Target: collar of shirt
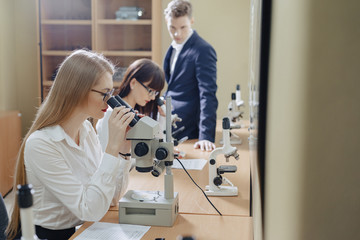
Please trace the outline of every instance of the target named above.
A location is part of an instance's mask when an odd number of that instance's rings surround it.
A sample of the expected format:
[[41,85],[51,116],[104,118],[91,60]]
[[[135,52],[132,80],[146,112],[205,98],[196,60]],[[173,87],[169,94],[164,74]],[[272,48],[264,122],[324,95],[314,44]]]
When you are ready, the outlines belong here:
[[[56,126],[52,126],[44,128],[43,130],[45,130],[50,137],[54,142],[59,142],[63,140],[66,140],[70,146],[79,147],[75,143],[68,135],[60,125],[54,125]],[[86,123],[89,121],[85,121],[82,124],[81,128],[80,126],[80,137],[79,135],[80,141],[80,145],[91,130],[91,123]]]
[[175,49],[177,50],[175,51],[179,53],[182,49],[183,47],[191,36],[192,36],[193,32],[193,28],[192,30],[191,28],[189,36],[187,38],[183,43],[179,44],[178,44],[174,41],[172,41],[171,46]]

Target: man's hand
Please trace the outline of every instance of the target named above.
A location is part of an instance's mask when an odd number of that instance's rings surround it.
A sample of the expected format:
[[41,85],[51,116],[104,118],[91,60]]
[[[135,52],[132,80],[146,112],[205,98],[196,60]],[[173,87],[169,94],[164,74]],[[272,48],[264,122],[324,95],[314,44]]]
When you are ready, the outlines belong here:
[[203,151],[211,151],[215,149],[216,148],[215,144],[207,140],[201,140],[199,141],[194,144],[194,148],[196,149],[199,148]]

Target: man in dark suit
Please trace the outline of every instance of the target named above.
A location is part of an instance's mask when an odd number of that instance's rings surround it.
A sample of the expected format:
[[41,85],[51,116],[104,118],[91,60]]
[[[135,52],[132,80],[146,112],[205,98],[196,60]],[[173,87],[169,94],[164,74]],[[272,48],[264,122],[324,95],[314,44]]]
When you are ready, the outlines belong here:
[[187,135],[191,139],[200,139],[195,143],[194,147],[202,150],[210,151],[214,149],[216,121],[216,111],[218,106],[218,102],[216,96],[217,87],[216,80],[216,73],[217,69],[216,64],[217,60],[216,53],[212,46],[199,36],[196,31],[192,30],[193,19],[192,14],[192,7],[189,1],[183,0],[173,0],[168,5],[164,13],[169,33],[173,41],[166,54],[164,61],[164,70],[168,88],[165,95],[172,97],[173,112],[182,118],[182,122],[178,123],[178,127],[184,126],[185,130],[176,137],[179,139]]

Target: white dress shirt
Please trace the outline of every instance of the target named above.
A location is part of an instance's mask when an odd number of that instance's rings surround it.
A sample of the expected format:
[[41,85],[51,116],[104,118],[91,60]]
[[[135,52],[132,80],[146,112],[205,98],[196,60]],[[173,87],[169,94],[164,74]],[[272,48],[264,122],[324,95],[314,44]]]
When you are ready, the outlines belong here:
[[174,71],[175,65],[177,61],[179,55],[183,47],[186,43],[193,33],[193,32],[192,28],[191,30],[188,37],[187,38],[183,43],[179,44],[177,44],[174,40],[171,44],[171,45],[173,48],[173,49],[170,61],[170,74],[172,75]]
[[57,125],[44,128],[35,132],[30,135],[26,142],[24,155],[27,178],[28,183],[33,184],[34,194],[33,198],[34,224],[50,229],[56,230],[69,228],[80,224],[84,221],[98,221],[105,215],[111,203],[117,203],[121,196],[127,188],[130,165],[130,162],[120,157],[115,157],[102,151],[98,138],[90,122],[85,121],[80,130],[80,142],[79,146],[67,135],[61,126]]
[[108,143],[108,139],[109,133],[108,135],[109,130],[108,125],[108,121],[114,109],[108,108],[103,118],[99,119],[96,124],[96,129],[98,137],[100,141],[101,146],[104,152],[106,148]]

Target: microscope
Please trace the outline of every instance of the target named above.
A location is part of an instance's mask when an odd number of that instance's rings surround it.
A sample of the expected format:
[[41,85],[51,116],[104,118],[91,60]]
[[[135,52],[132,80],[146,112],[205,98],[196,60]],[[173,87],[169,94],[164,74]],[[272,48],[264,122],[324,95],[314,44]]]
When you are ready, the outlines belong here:
[[[244,102],[241,97],[240,85],[238,84],[236,87],[236,92],[231,94],[231,100],[229,104],[228,105],[228,117],[229,117],[231,121],[230,126],[230,130],[235,129],[239,129],[245,126],[241,124],[241,120],[243,117],[244,112],[240,110],[242,109],[240,108],[244,106]],[[242,140],[239,136],[232,132],[230,132],[230,143],[233,144],[241,144]],[[220,144],[223,144],[223,140],[220,140]]]
[[39,240],[35,232],[35,226],[33,222],[33,208],[32,210],[33,202],[33,195],[34,191],[31,184],[26,184],[22,185],[17,185],[17,197],[18,203],[20,210],[21,230],[22,232],[21,240]]
[[[231,181],[221,175],[227,173],[234,173],[237,171],[237,167],[234,165],[224,165],[217,167],[216,157],[220,154],[224,154],[227,163],[232,155],[237,161],[240,158],[237,152],[237,148],[231,146],[230,141],[230,121],[228,117],[224,117],[222,122],[223,132],[223,138],[224,142],[223,147],[220,147],[213,150],[210,155],[209,168],[209,184],[205,188],[205,193],[210,196],[238,196],[238,188],[231,183]],[[227,183],[227,186],[222,186],[223,183]]]
[[[155,177],[159,177],[165,170],[164,181],[164,191],[148,191],[130,190],[119,200],[119,222],[126,224],[135,224],[157,226],[172,226],[176,219],[179,209],[179,198],[178,193],[174,191],[173,176],[171,170],[175,156],[173,151],[174,147],[171,134],[171,97],[166,98],[166,136],[165,140],[159,137],[160,129],[159,123],[151,118],[146,116],[140,118],[136,115],[129,125],[131,128],[128,132],[126,138],[131,141],[131,157],[136,159],[136,165],[135,167],[138,172],[146,173],[150,172]],[[114,108],[123,105],[129,107],[119,96],[113,96],[107,102],[110,107]]]
[[[167,114],[165,117],[159,114],[159,122],[161,130],[161,133],[163,133],[164,139],[165,142],[166,130],[166,125],[167,117],[166,119]],[[171,125],[175,130],[177,127],[177,122],[181,122],[183,120],[176,114],[171,114],[170,119]],[[184,130],[184,127],[182,127],[176,130],[177,131],[172,132],[172,136],[174,141],[175,146],[187,140],[187,137],[185,137],[179,140],[175,139],[174,136],[176,136],[177,132],[180,132]],[[161,98],[157,98],[156,102],[157,104],[162,110],[165,114],[167,111],[167,107],[163,98],[164,97],[159,97]]]
[[[181,122],[183,120],[176,114],[171,114],[170,120],[172,128],[177,130],[172,132],[172,141],[174,142],[174,146],[177,146],[188,139],[188,135],[180,139],[177,139],[177,135],[183,131],[184,131],[185,127],[183,126],[179,128],[177,128],[177,122]],[[166,129],[167,114],[165,114],[166,116],[162,116],[160,113],[158,119],[160,126],[161,130],[161,134],[163,134],[164,141],[166,141]],[[163,97],[159,97],[161,98],[157,98],[156,102],[159,107],[161,108],[164,113],[166,113],[168,108],[166,105]],[[179,158],[183,158],[185,157],[186,153],[182,151],[178,152]]]

